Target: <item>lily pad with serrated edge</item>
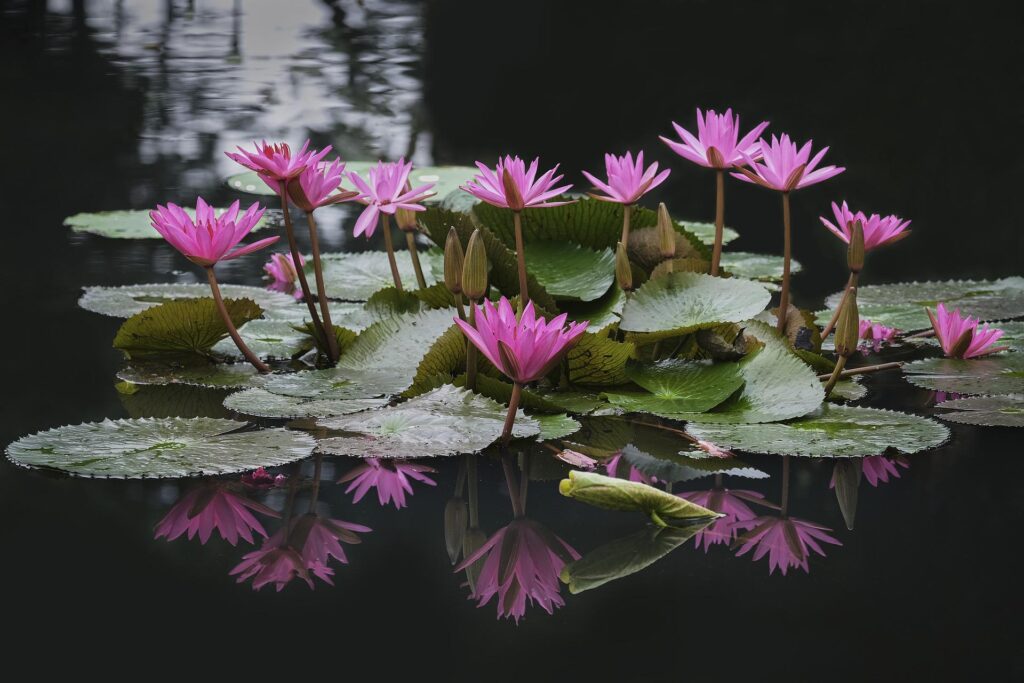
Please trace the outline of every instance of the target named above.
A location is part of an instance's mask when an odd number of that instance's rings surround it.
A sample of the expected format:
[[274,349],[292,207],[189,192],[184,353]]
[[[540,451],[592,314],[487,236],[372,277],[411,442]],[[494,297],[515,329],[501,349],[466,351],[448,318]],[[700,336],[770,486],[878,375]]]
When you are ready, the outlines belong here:
[[[148,284],[108,287],[97,286],[85,287],[78,305],[89,311],[114,317],[127,318],[154,306],[174,300],[204,298],[212,297],[208,284],[154,283]],[[288,295],[262,288],[228,284],[219,286],[224,299],[251,299],[268,314],[278,308],[291,310],[296,307],[294,299]]]
[[742,386],[744,381],[737,363],[714,363],[670,359],[652,363],[634,363],[626,365],[625,374],[646,392],[605,392],[605,396],[611,404],[630,412],[675,413],[707,411],[720,404]]
[[672,483],[685,482],[717,474],[725,474],[755,479],[768,478],[767,474],[733,458],[708,457],[704,451],[697,449],[675,453],[666,452],[655,455],[644,451],[631,444],[622,449],[622,458],[642,474],[655,478],[659,481]]
[[905,378],[916,386],[931,390],[962,394],[1003,394],[1024,393],[1024,354],[1016,352],[1007,352],[990,356],[963,360],[946,358],[930,358],[905,364],[902,368]]
[[388,398],[324,399],[308,399],[274,394],[260,388],[251,388],[228,395],[223,402],[224,407],[244,415],[266,418],[316,418],[350,414],[381,407],[388,404]]
[[[289,359],[310,349],[312,345],[312,337],[295,329],[289,322],[270,320],[251,320],[237,329],[248,348],[259,357],[265,359]],[[212,347],[213,354],[236,360],[243,360],[244,356],[231,338],[225,338]]]
[[[162,235],[151,225],[150,210],[118,210],[76,214],[65,219],[63,224],[76,233],[86,233],[108,238],[129,239],[163,239]],[[269,216],[266,215],[253,227],[253,232],[268,226]],[[183,207],[186,212],[194,218],[195,212],[194,208]],[[219,215],[227,209],[218,208],[214,210]]]
[[864,398],[868,393],[867,387],[862,384],[859,377],[851,377],[851,378],[838,381],[829,395],[827,400],[834,401],[855,401]]
[[943,420],[965,424],[985,426],[1024,427],[1024,395],[1020,394],[993,396],[981,396],[949,400],[937,404],[935,408],[951,410],[951,412],[936,413]]
[[[361,252],[327,253],[322,255],[322,266],[327,296],[332,299],[348,301],[367,301],[376,291],[394,285],[387,254],[383,251],[367,251]],[[417,289],[416,275],[408,253],[398,251],[395,256],[403,286],[409,290]],[[436,249],[420,253],[421,263],[428,286],[437,282],[435,265],[440,262],[443,269],[443,254]],[[306,271],[312,279],[312,264],[307,262]]]
[[[228,335],[228,329],[212,298],[169,301],[135,314],[121,325],[113,341],[113,346],[134,359],[187,354],[206,356],[217,342]],[[222,302],[235,328],[259,317],[263,311],[250,299],[227,299]]]
[[139,363],[130,365],[117,372],[118,379],[132,384],[147,385],[159,385],[180,384],[208,388],[247,388],[261,385],[267,377],[261,375],[250,363],[239,363],[219,364],[207,363],[196,365],[176,365],[161,363]]
[[[736,277],[767,282],[778,282],[782,280],[784,263],[783,257],[770,254],[726,251],[722,253],[720,264],[721,268]],[[799,273],[802,269],[801,264],[795,260],[791,260],[791,274]]]
[[146,418],[100,422],[61,427],[26,436],[7,447],[7,457],[21,466],[57,469],[78,476],[125,478],[171,478],[238,473],[258,468],[283,465],[310,456],[316,442],[309,435],[283,429],[239,431],[247,423],[213,418]]
[[597,300],[606,294],[615,281],[615,258],[611,249],[596,250],[587,248],[568,242],[536,241],[525,244],[524,251],[528,270],[555,300],[576,300],[586,302]]
[[540,425],[540,434],[536,437],[540,441],[564,438],[576,433],[582,426],[580,422],[565,414],[534,414],[529,416]]

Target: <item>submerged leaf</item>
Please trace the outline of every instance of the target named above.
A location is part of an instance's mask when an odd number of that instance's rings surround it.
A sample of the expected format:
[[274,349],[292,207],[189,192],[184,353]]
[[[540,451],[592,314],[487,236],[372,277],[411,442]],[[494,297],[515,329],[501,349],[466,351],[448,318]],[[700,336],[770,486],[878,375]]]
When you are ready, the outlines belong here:
[[[207,298],[166,302],[136,314],[124,322],[119,329],[113,342],[114,347],[123,351],[130,358],[176,354],[206,355],[217,342],[228,335],[228,330],[213,300]],[[260,307],[250,299],[226,299],[224,303],[233,324],[237,327],[262,315]]]
[[972,359],[930,358],[905,364],[902,369],[907,380],[916,386],[937,391],[964,394],[1001,394],[1024,393],[1024,354],[1012,352]]
[[597,507],[615,510],[640,511],[650,516],[655,523],[664,526],[664,518],[679,519],[702,518],[713,518],[721,515],[694,503],[643,483],[614,478],[591,472],[570,471],[568,479],[563,479],[559,485],[559,491],[563,495]]
[[261,385],[265,379],[250,363],[215,364],[206,362],[198,364],[182,365],[154,362],[147,363],[134,363],[117,372],[117,377],[124,382],[141,385],[164,385],[179,384],[210,388],[246,388]]
[[1011,394],[999,396],[985,396],[948,400],[937,404],[936,408],[947,409],[953,412],[936,414],[942,419],[958,423],[987,426],[1024,427],[1024,394]]

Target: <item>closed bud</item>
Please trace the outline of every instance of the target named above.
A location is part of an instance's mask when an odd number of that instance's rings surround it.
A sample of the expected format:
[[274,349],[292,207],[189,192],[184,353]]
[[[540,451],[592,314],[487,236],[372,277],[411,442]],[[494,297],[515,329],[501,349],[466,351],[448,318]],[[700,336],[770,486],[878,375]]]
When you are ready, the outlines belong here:
[[482,235],[479,230],[474,230],[468,242],[462,275],[462,290],[471,301],[479,301],[486,296],[488,280],[488,261]]
[[516,211],[522,211],[525,207],[524,200],[520,191],[511,174],[508,169],[503,169],[502,180],[506,202],[509,209]]
[[615,273],[618,284],[623,291],[628,292],[633,291],[633,286],[632,271],[625,246],[618,241],[615,256]]
[[669,259],[674,257],[676,253],[676,232],[674,228],[672,220],[664,203],[660,203],[658,208],[657,227],[657,231],[660,255],[662,259]]
[[848,250],[848,266],[851,273],[858,274],[863,269],[865,257],[865,253],[863,225],[860,220],[851,221],[850,232],[850,240]]
[[462,283],[462,277],[464,265],[464,253],[455,228],[451,228],[447,237],[444,250],[444,281],[447,288],[452,294],[457,295],[461,294],[463,290]]
[[840,356],[849,357],[856,351],[859,341],[859,314],[857,302],[856,288],[851,288],[840,312],[835,329],[835,350]]

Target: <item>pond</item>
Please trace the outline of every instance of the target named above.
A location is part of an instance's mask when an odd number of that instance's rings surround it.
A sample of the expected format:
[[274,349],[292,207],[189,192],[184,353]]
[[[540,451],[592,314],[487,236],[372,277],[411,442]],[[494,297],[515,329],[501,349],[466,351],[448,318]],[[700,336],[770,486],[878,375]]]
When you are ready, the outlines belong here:
[[[449,2],[110,2],[17,2],[0,8],[0,77],[10,97],[0,111],[7,162],[1,171],[7,228],[4,445],[55,427],[122,419],[201,417],[220,458],[244,462],[271,449],[261,435],[274,428],[281,457],[216,478],[87,479],[0,462],[4,603],[19,652],[130,659],[212,648],[248,668],[306,652],[295,668],[336,658],[347,672],[369,669],[388,679],[431,672],[452,678],[645,680],[840,679],[1011,680],[1024,674],[1012,532],[1024,519],[1019,430],[940,421],[938,404],[959,388],[909,381],[900,368],[863,376],[864,397],[850,403],[919,416],[895,427],[857,413],[826,430],[833,446],[807,447],[805,422],[784,434],[738,428],[611,409],[582,410],[604,390],[590,385],[570,410],[580,425],[553,419],[507,447],[437,459],[437,442],[410,440],[400,463],[302,451],[326,431],[311,418],[251,420],[268,429],[219,438],[254,404],[224,402],[236,389],[148,383],[111,344],[126,318],[160,300],[166,291],[95,290],[80,306],[82,288],[162,283],[207,288],[202,271],[162,239],[127,239],[124,231],[148,232],[148,221],[69,216],[194,202],[200,194],[215,206],[260,201],[270,208],[256,239],[281,232],[277,198],[252,194],[262,187],[223,153],[264,139],[334,146],[347,160],[407,159],[441,189],[469,180],[450,170],[511,153],[559,168],[579,192],[589,186],[579,172],[600,168],[604,151],[641,150],[673,174],[640,202],[651,210],[660,202],[708,243],[715,215],[713,174],[677,156],[658,140],[675,120],[690,128],[696,106],[734,106],[749,127],[761,120],[831,148],[825,161],[848,169],[838,178],[793,193],[795,305],[815,311],[847,281],[846,249],[818,221],[840,200],[913,218],[911,237],[870,255],[861,284],[971,278],[1012,284],[946,287],[968,302],[1015,316],[1024,247],[1011,200],[1021,179],[1020,140],[996,140],[1021,119],[1020,92],[1007,92],[999,65],[1019,63],[1009,18],[955,11],[921,20],[921,7],[865,9],[861,15],[799,2],[783,8],[596,4],[524,2],[498,22],[490,8]],[[604,509],[570,497],[568,448],[598,460],[595,472],[643,482],[730,516],[659,526],[641,511]],[[369,240],[352,236],[361,207],[347,202],[317,210],[321,251],[376,258],[358,283],[355,257],[334,257],[333,276],[370,294],[390,283],[380,229]],[[726,224],[739,233],[726,252],[780,253],[781,214],[776,193],[729,179]],[[450,323],[450,313],[423,309],[415,325],[401,326],[348,367],[388,379],[434,344],[423,327]],[[554,300],[592,287],[599,303],[616,294],[613,236],[605,257],[579,265],[582,280],[556,281],[577,256],[526,249]],[[284,294],[266,294],[265,250],[217,265],[220,283],[260,288],[263,308],[288,310],[271,332],[275,339],[306,310]],[[851,366],[938,358],[937,347],[921,340],[856,352]],[[780,457],[773,452],[822,456],[856,426],[885,435],[872,458]],[[786,34],[768,62],[719,50],[720,35]],[[291,559],[263,555],[287,533],[316,544],[317,563],[294,574],[282,569]],[[1020,364],[972,379],[964,394],[1019,392]],[[861,289],[868,312],[927,299],[922,292]],[[118,432],[68,436],[69,443],[98,451],[127,438]],[[194,448],[199,462],[213,451],[168,431],[157,452]],[[428,277],[443,281],[443,258],[419,245]],[[332,418],[351,435],[370,417],[355,413]],[[364,324],[361,302],[336,309],[352,325]],[[704,441],[734,444],[735,458],[720,460]],[[509,560],[534,588],[528,597],[507,574]],[[460,566],[489,537],[485,562]],[[500,427],[503,405],[479,410]],[[428,410],[386,423],[396,432]],[[296,231],[304,254],[311,248],[305,229]],[[957,40],[934,50],[934,35]],[[380,360],[388,343],[403,354]]]

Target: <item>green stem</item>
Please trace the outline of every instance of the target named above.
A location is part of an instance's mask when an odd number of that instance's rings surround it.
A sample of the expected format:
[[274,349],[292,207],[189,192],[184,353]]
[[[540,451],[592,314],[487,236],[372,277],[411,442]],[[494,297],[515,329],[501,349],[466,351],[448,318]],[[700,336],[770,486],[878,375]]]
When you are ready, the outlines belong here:
[[724,193],[725,189],[723,169],[716,169],[716,204],[715,237],[714,241],[710,274],[714,276],[718,275],[723,242],[724,226]]
[[502,464],[507,488],[510,496],[514,517],[517,519],[521,518],[524,514],[522,505],[519,496],[518,488],[515,483],[515,475],[512,467],[511,456],[507,451],[502,454]]
[[514,230],[518,270],[519,292],[519,303],[517,309],[517,315],[521,316],[526,304],[530,301],[529,297],[523,235],[521,221],[521,212],[517,211],[513,211]]
[[631,218],[634,207],[630,204],[624,205],[623,227],[620,241],[628,251],[628,242],[631,224]]
[[826,339],[833,330],[838,320],[839,315],[849,296],[851,289],[857,286],[859,275],[851,272],[849,276],[847,284],[840,302],[832,316],[829,322],[821,333],[822,340]]
[[[477,368],[478,360],[476,347],[469,339],[465,339],[467,348],[466,355],[466,372],[467,376],[466,383],[466,388],[471,391],[475,391],[477,378]],[[476,321],[476,306],[471,302],[469,317],[469,325],[475,327]]]
[[501,444],[506,444],[512,439],[512,432],[516,415],[521,398],[522,392],[522,385],[514,382],[508,410],[504,424],[501,440]]
[[309,509],[309,513],[315,513],[316,504],[318,499],[322,469],[322,455],[316,455],[314,462],[314,469]]
[[316,310],[305,272],[300,260],[300,255],[295,237],[291,219],[288,198],[288,192],[286,184],[282,182],[281,200],[286,236],[288,242],[293,264],[296,271],[305,302],[311,317],[311,323],[317,345],[322,351],[327,349],[325,330]]
[[777,318],[777,329],[781,335],[784,332],[788,312],[789,301],[791,250],[791,222],[789,192],[782,192],[784,232],[784,261],[779,310]]
[[329,302],[326,291],[321,261],[317,227],[312,210],[306,213],[311,243],[311,247],[318,300],[322,317],[324,332],[326,339],[328,356],[332,364],[337,362],[340,355],[336,336],[329,309]]
[[386,214],[381,212],[381,218],[382,230],[386,249],[394,285],[399,292],[404,292],[395,256],[391,232],[390,217]]
[[837,361],[835,367],[824,388],[825,395],[826,399],[830,395],[836,384],[839,380],[845,366],[847,360],[847,356],[840,356]]
[[233,323],[224,303],[212,266],[208,266],[206,270],[214,301],[229,334],[243,356],[262,374],[270,373],[271,369],[256,356],[243,341]]
[[409,231],[405,233],[406,237],[407,247],[411,257],[419,289],[426,289],[427,285],[421,265],[417,247],[415,243],[415,236],[413,232]]

